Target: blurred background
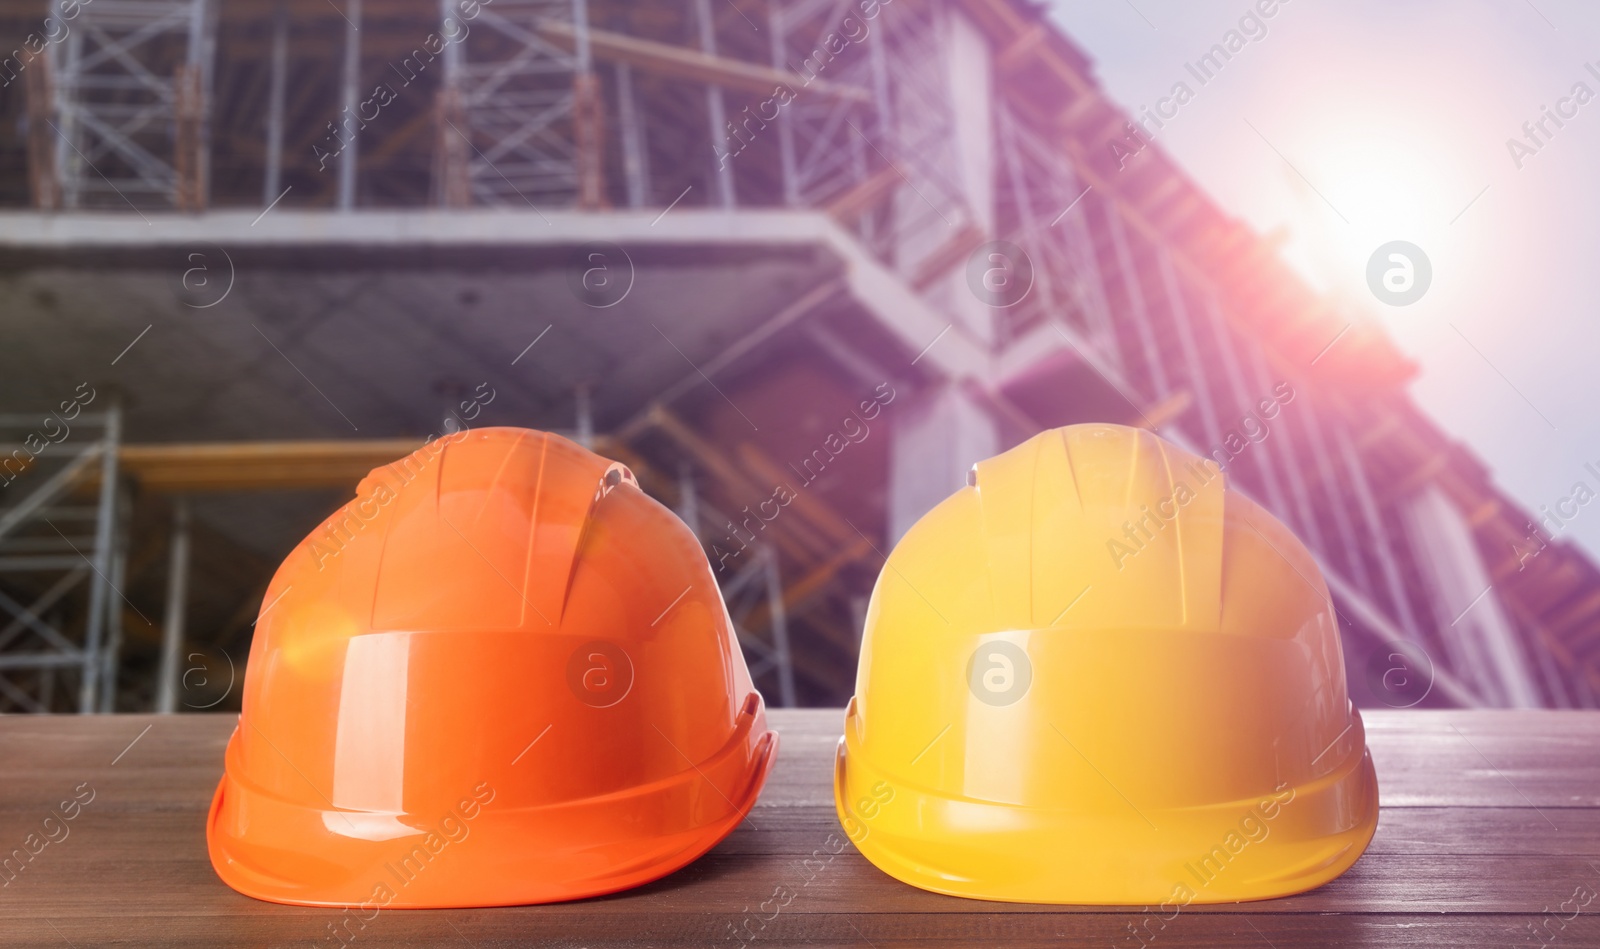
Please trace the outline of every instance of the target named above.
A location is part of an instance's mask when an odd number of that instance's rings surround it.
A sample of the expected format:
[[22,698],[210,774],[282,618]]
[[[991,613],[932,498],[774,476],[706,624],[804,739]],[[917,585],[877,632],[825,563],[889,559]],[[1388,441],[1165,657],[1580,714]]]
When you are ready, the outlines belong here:
[[[1051,426],[1100,420],[1147,427],[1225,467],[1229,480],[1294,529],[1321,563],[1342,622],[1352,698],[1362,706],[1595,706],[1600,698],[1600,575],[1578,538],[1599,538],[1600,451],[1592,447],[1592,327],[1580,326],[1583,238],[1586,179],[1579,85],[1600,89],[1573,36],[1536,7],[1423,4],[1175,3],[1035,4],[1005,0],[4,0],[0,17],[0,712],[236,709],[254,620],[277,562],[349,497],[361,476],[442,434],[488,424],[556,430],[626,464],[702,538],[759,685],[773,705],[842,705],[851,694],[862,616],[884,552],[980,460]],[[1477,104],[1471,70],[1440,82],[1440,64],[1480,65],[1496,36],[1537,67]],[[1416,299],[1400,302],[1368,260],[1400,239]]]

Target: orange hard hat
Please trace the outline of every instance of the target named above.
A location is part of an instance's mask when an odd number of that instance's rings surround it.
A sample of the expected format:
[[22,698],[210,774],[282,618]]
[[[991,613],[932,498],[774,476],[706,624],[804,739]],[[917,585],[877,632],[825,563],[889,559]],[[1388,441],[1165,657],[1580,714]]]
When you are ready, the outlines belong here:
[[777,750],[705,554],[689,528],[639,489],[629,470],[556,435],[514,428],[488,428],[451,434],[364,478],[354,499],[297,546],[277,572],[264,598],[244,685],[243,704],[206,826],[212,864],[225,883],[248,896],[285,903],[377,907],[464,907],[549,902],[611,893],[655,880],[689,863],[731,832],[754,805]]

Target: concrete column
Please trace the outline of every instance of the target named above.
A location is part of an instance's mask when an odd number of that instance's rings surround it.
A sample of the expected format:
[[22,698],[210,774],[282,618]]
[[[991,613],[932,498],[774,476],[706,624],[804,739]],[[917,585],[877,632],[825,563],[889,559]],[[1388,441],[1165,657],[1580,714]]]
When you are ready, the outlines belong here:
[[994,99],[992,55],[986,35],[964,15],[951,9],[946,21],[943,39],[946,49],[950,101],[958,179],[973,225],[987,235],[995,232],[996,127],[993,114]]
[[[961,389],[949,384],[906,404],[885,410],[885,414],[893,413],[890,452],[889,543],[897,542],[922,515],[965,484],[967,473],[974,464],[999,452],[999,440],[997,423]],[[899,397],[913,399],[909,393]]]

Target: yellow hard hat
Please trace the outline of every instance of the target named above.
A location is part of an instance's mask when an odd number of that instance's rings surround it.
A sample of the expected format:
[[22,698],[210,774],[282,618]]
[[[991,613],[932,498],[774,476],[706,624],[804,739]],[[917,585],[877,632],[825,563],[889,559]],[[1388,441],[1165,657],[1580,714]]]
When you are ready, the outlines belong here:
[[1377,824],[1377,785],[1360,715],[1348,700],[1336,615],[1315,560],[1287,528],[1227,483],[1217,466],[1142,430],[1112,425],[1077,425],[1045,432],[975,467],[969,484],[923,516],[894,548],[877,582],[866,617],[857,681],[836,759],[834,796],[842,825],[864,856],[891,876],[931,891],[982,899],[1042,903],[1182,905],[1279,897],[1317,887],[1348,869],[1366,848]]

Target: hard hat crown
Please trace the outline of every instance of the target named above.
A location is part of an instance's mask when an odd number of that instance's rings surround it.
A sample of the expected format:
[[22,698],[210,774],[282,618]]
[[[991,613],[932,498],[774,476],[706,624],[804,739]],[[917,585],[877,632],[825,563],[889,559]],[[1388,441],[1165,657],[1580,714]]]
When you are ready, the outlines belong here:
[[620,889],[664,875],[715,844],[752,805],[776,749],[708,564],[692,532],[640,489],[627,469],[552,434],[505,428],[467,431],[444,438],[362,480],[355,498],[309,536],[284,562],[267,593],[248,668],[240,726],[232,738],[209,829],[214,863],[226,881],[250,895],[292,902],[350,902],[401,860],[436,821],[476,793],[493,799],[476,807],[496,832],[460,849],[458,872],[405,880],[394,905],[483,905],[563,899]]

